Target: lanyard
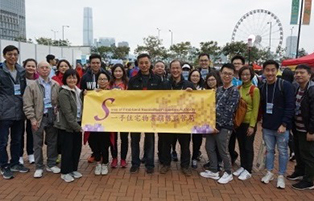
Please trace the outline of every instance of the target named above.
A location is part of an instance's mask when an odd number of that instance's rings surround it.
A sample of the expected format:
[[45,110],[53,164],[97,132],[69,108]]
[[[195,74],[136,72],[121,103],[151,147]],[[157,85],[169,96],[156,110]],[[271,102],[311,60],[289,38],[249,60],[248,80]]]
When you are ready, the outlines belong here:
[[[274,85],[273,91],[272,102],[271,103],[275,102],[274,101],[275,92],[277,83],[277,79]],[[268,104],[268,84],[266,84],[266,101]]]
[[216,109],[217,109],[221,100],[222,99],[229,88],[227,89],[225,89],[225,90],[218,101],[217,101],[216,105]]

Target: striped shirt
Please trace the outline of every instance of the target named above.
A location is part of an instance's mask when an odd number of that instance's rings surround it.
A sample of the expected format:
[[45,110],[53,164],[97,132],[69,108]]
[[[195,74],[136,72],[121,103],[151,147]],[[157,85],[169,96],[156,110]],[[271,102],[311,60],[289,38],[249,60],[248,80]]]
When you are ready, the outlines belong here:
[[304,124],[303,121],[301,113],[301,101],[304,94],[304,90],[301,90],[299,87],[299,89],[296,96],[296,101],[295,116],[295,120],[296,130],[300,132],[307,132]]

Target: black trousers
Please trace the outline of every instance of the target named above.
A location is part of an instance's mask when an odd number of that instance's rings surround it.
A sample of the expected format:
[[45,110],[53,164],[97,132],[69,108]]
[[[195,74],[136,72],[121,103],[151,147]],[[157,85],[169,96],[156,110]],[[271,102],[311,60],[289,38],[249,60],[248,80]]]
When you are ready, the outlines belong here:
[[[30,155],[34,154],[33,145],[33,137],[32,128],[30,120],[26,120],[26,149],[27,155]],[[24,132],[21,138],[21,144],[20,155],[22,158],[24,151],[24,144],[25,146],[24,139],[25,134]]]
[[229,152],[232,164],[235,161],[238,155],[239,154],[235,151],[236,135],[234,131],[233,131],[230,138],[229,145]]
[[108,132],[91,132],[89,138],[89,142],[91,147],[93,147],[92,149],[95,159],[95,161],[100,162],[102,157],[102,162],[103,164],[107,164],[109,161],[109,156],[110,138],[110,133]]
[[253,162],[254,158],[254,142],[256,130],[256,128],[255,127],[254,132],[251,136],[247,136],[247,131],[249,127],[249,124],[247,123],[243,123],[240,125],[241,126],[237,128],[235,133],[238,140],[239,145],[240,155],[241,166],[249,172],[251,173],[252,171]]
[[158,153],[157,153],[159,161],[161,164],[164,164],[164,161],[162,153],[163,145],[164,141],[163,137],[166,135],[162,133],[158,133]]
[[190,152],[190,148],[191,134],[171,134],[165,133],[163,138],[162,138],[164,142],[163,143],[162,152],[163,164],[169,166],[170,166],[171,162],[171,146],[173,143],[174,139],[178,139],[181,149],[181,168],[188,168],[190,164],[191,153]]
[[[121,147],[120,158],[123,160],[125,160],[127,155],[129,143],[128,137],[129,133],[127,132],[120,132]],[[118,148],[117,144],[118,138],[118,133],[110,133],[110,147],[112,158],[117,158],[118,152]]]
[[61,173],[64,174],[68,174],[74,171],[77,171],[81,152],[82,142],[82,133],[80,132],[67,132],[64,130],[59,130],[60,135],[59,135],[63,143],[62,142],[61,153],[62,154],[61,161]]
[[202,143],[203,135],[201,134],[194,134],[192,135],[193,149],[192,160],[197,160],[198,156],[199,156],[200,148]]

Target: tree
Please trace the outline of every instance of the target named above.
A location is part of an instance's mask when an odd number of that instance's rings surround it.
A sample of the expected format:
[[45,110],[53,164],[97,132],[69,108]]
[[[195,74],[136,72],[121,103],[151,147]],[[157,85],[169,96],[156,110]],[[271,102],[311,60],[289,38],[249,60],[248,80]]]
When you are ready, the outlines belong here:
[[188,55],[190,50],[191,50],[192,47],[190,42],[183,42],[175,44],[171,46],[170,47],[170,51],[174,54],[173,57],[183,60],[187,60]]
[[302,57],[308,55],[308,54],[305,50],[304,48],[303,48],[299,50],[298,53],[298,57]]
[[217,42],[215,41],[210,41],[206,42],[201,42],[200,45],[199,53],[205,53],[212,56],[214,62],[215,61],[219,59],[220,51],[221,53],[221,48],[219,47]]
[[52,40],[51,38],[39,37],[41,38],[37,38],[36,41],[38,44],[43,45],[58,46],[70,46],[70,42],[67,40]]
[[126,59],[127,55],[129,54],[130,48],[126,46],[116,47],[114,47],[116,46],[112,47],[113,52],[112,50],[113,55],[112,58],[115,59]]
[[166,48],[162,46],[162,39],[161,41],[158,37],[152,36],[148,36],[148,37],[143,39],[144,44],[145,45],[141,46],[138,45],[134,52],[136,54],[142,53],[145,52],[149,54],[153,61],[160,59],[165,59],[167,58],[164,58],[168,56]]
[[98,51],[94,52],[99,54],[104,58],[108,58],[110,54],[111,56],[112,54],[112,47],[102,46],[95,49]]

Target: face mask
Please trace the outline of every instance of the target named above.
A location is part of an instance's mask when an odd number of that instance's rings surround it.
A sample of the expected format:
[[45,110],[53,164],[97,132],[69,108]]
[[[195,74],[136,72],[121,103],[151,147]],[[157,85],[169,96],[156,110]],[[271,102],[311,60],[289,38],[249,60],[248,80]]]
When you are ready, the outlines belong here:
[[182,77],[183,76],[185,80],[188,80],[189,72],[187,71],[183,71],[182,73]]

